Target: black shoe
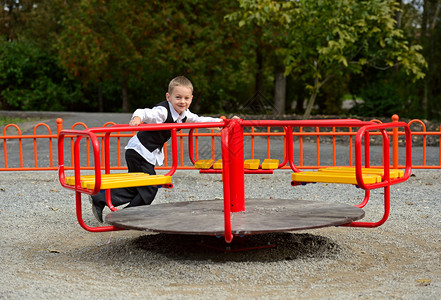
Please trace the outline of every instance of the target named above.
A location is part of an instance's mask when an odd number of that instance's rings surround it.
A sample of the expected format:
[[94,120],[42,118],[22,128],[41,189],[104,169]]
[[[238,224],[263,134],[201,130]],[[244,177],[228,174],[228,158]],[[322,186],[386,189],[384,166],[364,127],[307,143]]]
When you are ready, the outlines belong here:
[[94,201],[93,197],[89,195],[89,200],[92,206],[92,211],[95,217],[100,223],[104,223],[103,220],[103,215],[102,217],[103,210],[105,206],[98,202]]

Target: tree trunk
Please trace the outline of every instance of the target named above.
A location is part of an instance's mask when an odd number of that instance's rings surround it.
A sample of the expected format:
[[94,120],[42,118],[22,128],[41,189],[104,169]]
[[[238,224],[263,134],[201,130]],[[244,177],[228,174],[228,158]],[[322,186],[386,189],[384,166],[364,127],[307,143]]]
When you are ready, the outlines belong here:
[[276,67],[275,74],[275,81],[274,100],[273,113],[278,116],[282,116],[285,112],[286,94],[286,77],[284,73],[285,69],[284,67]]
[[332,78],[335,76],[331,75],[330,75],[320,82],[318,76],[315,77],[314,82],[314,88],[310,98],[309,98],[305,112],[303,116],[304,119],[309,119],[311,112],[315,102],[315,100],[319,92],[319,91],[323,86],[327,82]]
[[318,76],[315,76],[314,81],[314,88],[310,98],[309,99],[307,103],[307,106],[304,113],[303,118],[304,119],[309,119],[314,103],[320,88],[329,78],[329,77],[324,80],[322,84],[319,84],[319,80]]
[[303,116],[303,119],[306,120],[310,118],[310,116],[315,100],[318,93],[318,90],[315,89],[308,101],[307,104],[307,106],[305,112]]
[[130,112],[130,106],[128,92],[128,88],[127,79],[125,75],[123,75],[122,80],[122,112],[126,113],[129,112]]

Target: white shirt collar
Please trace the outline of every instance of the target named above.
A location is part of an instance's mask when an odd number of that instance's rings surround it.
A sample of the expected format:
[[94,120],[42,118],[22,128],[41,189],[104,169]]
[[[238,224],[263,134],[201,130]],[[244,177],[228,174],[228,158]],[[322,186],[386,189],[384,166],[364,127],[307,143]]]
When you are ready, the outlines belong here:
[[168,102],[169,108],[172,115],[173,120],[176,122],[178,120],[182,120],[186,115],[187,110],[185,111],[180,115],[176,111],[170,102]]

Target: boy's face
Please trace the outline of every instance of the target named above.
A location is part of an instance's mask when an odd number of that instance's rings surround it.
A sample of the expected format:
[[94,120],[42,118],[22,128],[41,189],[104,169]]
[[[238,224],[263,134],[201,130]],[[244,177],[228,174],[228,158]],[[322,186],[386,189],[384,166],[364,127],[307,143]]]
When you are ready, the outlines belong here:
[[176,86],[171,93],[166,93],[166,98],[168,102],[170,102],[178,114],[180,114],[189,108],[193,98],[192,91],[190,88],[182,86]]

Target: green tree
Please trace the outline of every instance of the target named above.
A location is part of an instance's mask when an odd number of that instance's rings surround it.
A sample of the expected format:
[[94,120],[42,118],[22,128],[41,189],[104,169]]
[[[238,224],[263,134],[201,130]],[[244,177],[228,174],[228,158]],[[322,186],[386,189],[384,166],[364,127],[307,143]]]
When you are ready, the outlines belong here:
[[61,110],[72,109],[82,102],[82,95],[80,87],[78,83],[69,79],[64,72],[57,64],[53,57],[42,49],[31,42],[16,40],[9,42],[4,39],[0,39],[0,109],[29,110]]
[[[244,35],[236,35],[232,25],[223,21],[224,12],[230,12],[233,6],[229,1],[203,1],[199,0],[170,2],[166,1],[116,1],[82,0],[68,6],[63,12],[62,23],[64,28],[58,37],[57,45],[61,62],[73,75],[81,78],[86,83],[92,84],[97,82],[120,81],[122,94],[122,111],[128,111],[132,108],[129,99],[129,89],[147,85],[151,90],[144,89],[146,98],[155,98],[153,105],[165,93],[166,83],[174,76],[181,74],[189,76],[193,81],[197,89],[194,102],[196,107],[219,108],[221,101],[214,103],[212,99],[204,100],[206,96],[225,101],[232,100],[231,91],[239,90],[238,85],[248,81],[244,75],[247,67],[247,56]],[[159,78],[162,82],[160,96],[157,92]]]
[[54,110],[77,109],[85,102],[78,82],[69,78],[65,72],[59,65],[53,50],[53,38],[59,27],[59,9],[67,2],[63,0],[8,0],[2,2],[2,8],[0,12],[0,74],[0,105],[2,109],[37,110]]
[[[128,112],[130,107],[128,87],[130,77],[142,76],[142,71],[139,67],[142,56],[141,51],[148,41],[147,30],[150,20],[149,15],[150,11],[144,6],[130,5],[130,1],[117,1],[84,0],[73,3],[66,6],[61,19],[63,28],[58,37],[57,44],[60,59],[65,68],[75,76],[81,78],[86,85],[90,83],[99,82],[106,79],[113,79],[117,78],[120,80],[122,95],[122,112]],[[143,1],[136,1],[137,5]]]
[[424,74],[422,70],[425,65],[425,60],[419,52],[422,48],[417,45],[409,45],[400,29],[396,29],[395,13],[397,9],[396,2],[389,0],[376,0],[364,1],[350,0],[342,1],[322,0],[312,1],[304,0],[283,2],[270,0],[240,0],[242,18],[239,24],[243,25],[257,20],[261,23],[277,23],[285,29],[285,35],[281,37],[288,41],[281,51],[285,58],[286,74],[300,74],[301,78],[310,80],[306,87],[311,92],[303,118],[309,118],[315,100],[321,88],[334,77],[352,73],[360,73],[367,67],[384,70],[398,66],[406,73],[416,79],[423,78]]
[[[194,0],[190,1],[160,2],[160,7],[155,7],[155,14],[157,15],[156,30],[163,34],[154,37],[154,48],[150,50],[151,61],[156,63],[157,68],[168,71],[167,74],[181,74],[189,76],[192,80],[196,88],[193,104],[193,109],[210,111],[229,110],[235,106],[237,98],[241,98],[253,80],[249,76],[252,65],[253,41],[246,32],[237,33],[236,25],[225,21],[224,16],[238,8],[234,1],[221,0],[223,1]],[[165,23],[159,23],[164,19]]]
[[34,8],[39,2],[38,0],[2,0],[0,3],[0,36],[4,37],[5,40],[10,41],[17,39],[18,35],[26,28],[26,23],[32,16],[32,12]]
[[441,1],[437,0],[424,0],[422,8],[421,22],[419,27],[421,31],[420,34],[420,41],[424,48],[423,53],[428,63],[427,77],[424,83],[420,106],[423,109],[423,118],[441,118],[441,95],[440,91],[441,81],[439,75],[441,71],[441,24],[440,20],[441,12]]
[[[257,1],[247,1],[246,4],[249,10],[244,10],[244,2],[238,1],[242,4],[239,9],[227,15],[226,19],[242,28],[242,32],[247,33],[251,36],[253,42],[252,46],[255,50],[255,87],[254,91],[255,95],[265,94],[265,90],[264,86],[266,79],[271,78],[271,84],[274,88],[274,102],[272,105],[274,114],[280,115],[285,113],[286,95],[286,79],[285,72],[284,57],[282,52],[283,46],[287,44],[287,36],[282,27],[278,26],[280,23],[278,19],[268,18],[267,14],[272,14],[279,9],[279,5],[271,6],[266,7],[264,12],[258,12],[263,8],[262,4]],[[271,76],[265,76],[268,68],[268,64],[272,72]],[[257,12],[255,15],[251,12]]]

